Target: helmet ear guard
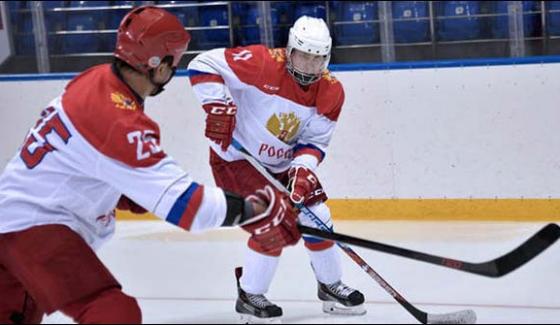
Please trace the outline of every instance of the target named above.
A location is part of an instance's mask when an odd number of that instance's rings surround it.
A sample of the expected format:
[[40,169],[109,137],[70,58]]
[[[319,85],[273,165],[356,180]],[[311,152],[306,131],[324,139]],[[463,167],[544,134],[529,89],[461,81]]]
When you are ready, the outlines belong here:
[[[287,63],[287,70],[294,78],[298,83],[305,86],[315,82],[321,77],[322,73],[327,67],[330,60],[330,54],[332,45],[332,41],[329,29],[323,19],[303,16],[295,22],[293,27],[290,28],[288,42],[286,49]],[[294,49],[308,54],[324,56],[325,59],[321,73],[316,74],[311,74],[300,71],[294,67],[291,56]]]

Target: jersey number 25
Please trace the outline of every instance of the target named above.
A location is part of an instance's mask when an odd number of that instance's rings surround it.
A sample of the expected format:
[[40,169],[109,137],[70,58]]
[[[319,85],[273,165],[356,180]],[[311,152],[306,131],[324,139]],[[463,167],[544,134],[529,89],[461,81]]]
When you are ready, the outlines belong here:
[[53,132],[65,142],[66,144],[71,137],[71,134],[63,123],[59,115],[53,107],[49,107],[41,113],[41,118],[33,128],[29,132],[20,153],[20,156],[26,165],[28,169],[32,169],[39,165],[46,155],[56,149],[47,139],[47,135]]

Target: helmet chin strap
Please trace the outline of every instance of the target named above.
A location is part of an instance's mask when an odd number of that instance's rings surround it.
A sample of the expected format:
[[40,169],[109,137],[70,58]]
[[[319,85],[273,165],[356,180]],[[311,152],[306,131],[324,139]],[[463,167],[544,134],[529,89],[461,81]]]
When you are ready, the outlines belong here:
[[164,87],[171,81],[176,72],[176,68],[172,68],[172,72],[170,76],[167,81],[163,83],[159,83],[154,80],[154,69],[149,70],[149,79],[150,81],[155,87],[154,91],[149,95],[152,96],[156,96],[163,92],[165,89]]

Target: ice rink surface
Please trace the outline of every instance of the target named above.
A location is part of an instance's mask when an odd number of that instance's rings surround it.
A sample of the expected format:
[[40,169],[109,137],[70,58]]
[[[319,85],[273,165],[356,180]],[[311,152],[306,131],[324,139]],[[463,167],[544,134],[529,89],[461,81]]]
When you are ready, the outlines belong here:
[[[234,268],[242,264],[247,234],[240,230],[218,230],[200,234],[190,234],[161,221],[118,221],[116,236],[98,251],[99,255],[123,286],[125,292],[138,298],[145,323],[236,323],[238,318],[234,311],[236,292]],[[560,243],[556,243],[541,255],[511,274],[496,279],[488,278],[355,247],[356,252],[404,297],[418,308],[429,313],[443,313],[472,308],[477,314],[479,323],[560,323]],[[504,222],[483,222],[335,221],[336,231],[342,233],[438,255],[474,262],[481,262],[493,259],[513,249],[541,228],[546,223]],[[297,246],[285,250],[267,297],[284,309],[283,323],[331,323],[335,324],[356,323],[418,323],[415,319],[356,264],[341,251],[345,282],[361,290],[366,296],[367,315],[354,317],[335,316],[323,314],[316,293],[316,284],[305,249],[301,241]],[[66,316],[56,313],[43,319],[43,323],[72,323]]]

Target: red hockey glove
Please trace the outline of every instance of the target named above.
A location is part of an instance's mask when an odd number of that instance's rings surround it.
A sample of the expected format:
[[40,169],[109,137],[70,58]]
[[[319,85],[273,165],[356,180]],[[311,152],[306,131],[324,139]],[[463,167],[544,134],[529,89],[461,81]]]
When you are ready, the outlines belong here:
[[288,187],[290,190],[290,199],[296,204],[312,205],[318,202],[322,202],[327,200],[327,197],[316,175],[308,168],[301,166],[292,166],[288,173],[289,180]]
[[236,120],[235,116],[238,108],[232,103],[227,104],[221,103],[209,103],[202,106],[207,114],[205,136],[216,143],[221,145],[222,150],[226,151],[232,141],[233,133],[236,124]]
[[140,206],[130,199],[124,195],[121,195],[121,197],[117,205],[117,209],[125,211],[129,211],[135,214],[142,214],[147,213],[147,210]]
[[267,210],[242,224],[242,228],[252,234],[252,239],[256,241],[265,252],[274,252],[286,246],[295,245],[301,237],[301,235],[297,227],[297,213],[286,195],[276,190],[273,190],[271,186],[266,186],[265,188],[248,197],[247,200],[265,207]]

